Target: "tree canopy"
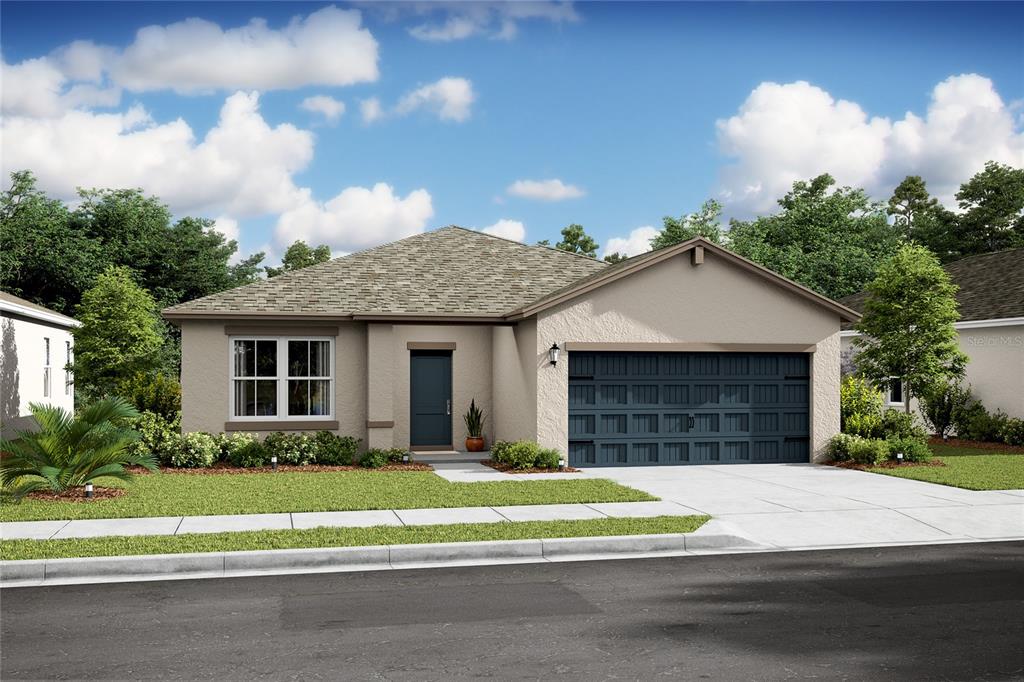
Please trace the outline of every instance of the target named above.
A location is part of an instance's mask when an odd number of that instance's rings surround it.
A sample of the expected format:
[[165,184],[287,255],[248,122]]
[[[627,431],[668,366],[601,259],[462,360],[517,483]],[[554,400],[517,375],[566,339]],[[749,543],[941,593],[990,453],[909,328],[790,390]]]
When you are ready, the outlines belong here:
[[274,277],[289,271],[296,270],[327,261],[332,257],[328,245],[321,245],[311,249],[303,240],[297,240],[288,247],[282,259],[282,265],[276,268],[269,266],[265,268],[268,277]]
[[554,247],[564,251],[579,254],[595,258],[599,245],[592,237],[586,234],[582,225],[573,223],[561,230],[562,239]]
[[724,238],[720,222],[722,210],[721,204],[713,199],[708,199],[697,212],[686,214],[678,218],[667,216],[663,217],[663,229],[651,242],[651,249],[661,249],[699,236],[717,244],[724,245]]

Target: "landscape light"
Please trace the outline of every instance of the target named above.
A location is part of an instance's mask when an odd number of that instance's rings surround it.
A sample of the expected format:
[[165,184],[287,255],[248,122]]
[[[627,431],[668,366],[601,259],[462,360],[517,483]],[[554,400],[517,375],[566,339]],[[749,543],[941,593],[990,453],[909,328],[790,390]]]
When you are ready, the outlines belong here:
[[271,460],[272,470],[276,471],[278,467],[278,459],[276,455],[272,455]]
[[559,469],[562,470],[566,469],[567,465],[566,459],[564,455],[560,455],[559,460]]
[[904,458],[904,454],[902,452],[898,452],[896,456],[899,463],[902,463]]
[[93,484],[90,480],[90,482],[86,482],[85,487],[85,494],[86,498],[93,498]]
[[410,460],[409,454],[408,453],[404,453],[402,459],[403,463],[404,463],[408,464]]

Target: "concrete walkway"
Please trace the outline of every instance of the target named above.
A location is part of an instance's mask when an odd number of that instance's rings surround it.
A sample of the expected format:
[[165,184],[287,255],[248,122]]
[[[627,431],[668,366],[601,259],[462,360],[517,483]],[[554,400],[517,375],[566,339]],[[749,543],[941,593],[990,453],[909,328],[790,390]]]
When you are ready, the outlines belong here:
[[675,516],[697,514],[694,510],[673,502],[629,502],[623,503],[565,504],[422,509],[286,513],[237,515],[160,517],[58,521],[0,522],[0,538],[41,540],[111,536],[170,535],[267,530],[306,529],[320,527],[353,527],[483,523],[510,521],[543,521],[633,517]]

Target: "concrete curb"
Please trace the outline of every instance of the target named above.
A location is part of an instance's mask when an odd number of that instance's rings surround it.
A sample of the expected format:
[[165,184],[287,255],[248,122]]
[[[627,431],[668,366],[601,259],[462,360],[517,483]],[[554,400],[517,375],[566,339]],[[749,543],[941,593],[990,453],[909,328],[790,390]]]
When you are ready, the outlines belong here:
[[0,561],[0,588],[81,583],[126,582],[137,580],[182,579],[289,573],[376,570],[432,566],[580,560],[595,558],[628,558],[640,556],[684,554],[691,550],[709,549],[747,551],[763,548],[743,537],[725,534],[702,534],[698,531],[690,534],[615,536],[355,547],[177,554],[14,561]]

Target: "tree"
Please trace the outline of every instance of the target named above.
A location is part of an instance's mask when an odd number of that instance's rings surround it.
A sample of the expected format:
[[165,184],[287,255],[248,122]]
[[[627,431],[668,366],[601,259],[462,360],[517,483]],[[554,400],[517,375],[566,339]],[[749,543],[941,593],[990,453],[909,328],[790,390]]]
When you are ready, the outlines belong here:
[[98,277],[94,287],[85,292],[77,312],[77,319],[83,324],[73,330],[75,352],[73,366],[76,388],[84,396],[103,396],[113,394],[120,382],[138,372],[150,372],[161,364],[161,350],[166,346],[162,321],[157,316],[157,306],[151,295],[137,284],[127,268],[110,266]]
[[883,385],[893,377],[902,380],[905,412],[910,413],[910,397],[922,394],[940,382],[960,379],[963,375],[967,357],[959,350],[957,333],[954,324],[959,318],[955,296],[957,289],[935,256],[922,245],[905,244],[879,267],[877,276],[868,286],[863,315],[856,328],[861,334],[852,341],[860,350],[855,359],[858,370],[877,385]]
[[598,243],[591,237],[585,233],[583,226],[575,223],[564,228],[561,232],[562,240],[555,245],[555,248],[572,253],[584,255],[592,258],[596,258],[596,254],[599,247]]
[[735,252],[833,299],[860,291],[874,278],[879,262],[894,253],[902,241],[900,230],[890,224],[880,205],[870,201],[863,190],[845,187],[828,192],[835,181],[829,174],[823,174],[809,181],[797,181],[789,193],[778,202],[782,210],[774,215],[760,217],[748,222],[732,220],[729,239]]
[[659,249],[683,242],[698,236],[720,245],[724,244],[720,220],[723,206],[713,199],[708,199],[697,212],[684,215],[677,219],[671,216],[664,216],[663,221],[663,229],[651,242],[651,249]]
[[611,264],[615,264],[623,261],[628,259],[628,256],[619,252],[613,252],[615,253],[608,254],[603,257],[604,261]]
[[274,277],[290,271],[297,270],[330,260],[331,254],[328,245],[321,245],[312,249],[302,240],[296,240],[287,249],[282,259],[282,267],[275,268],[269,266],[265,268],[268,277]]
[[960,256],[988,253],[1024,245],[1024,170],[989,161],[983,170],[962,185],[956,196],[961,212],[958,222],[959,226]]
[[919,176],[907,176],[895,189],[888,202],[887,214],[893,218],[895,226],[902,229],[904,236],[908,240],[915,237],[919,221],[925,221],[940,208],[938,200],[931,196],[928,192],[924,180]]

